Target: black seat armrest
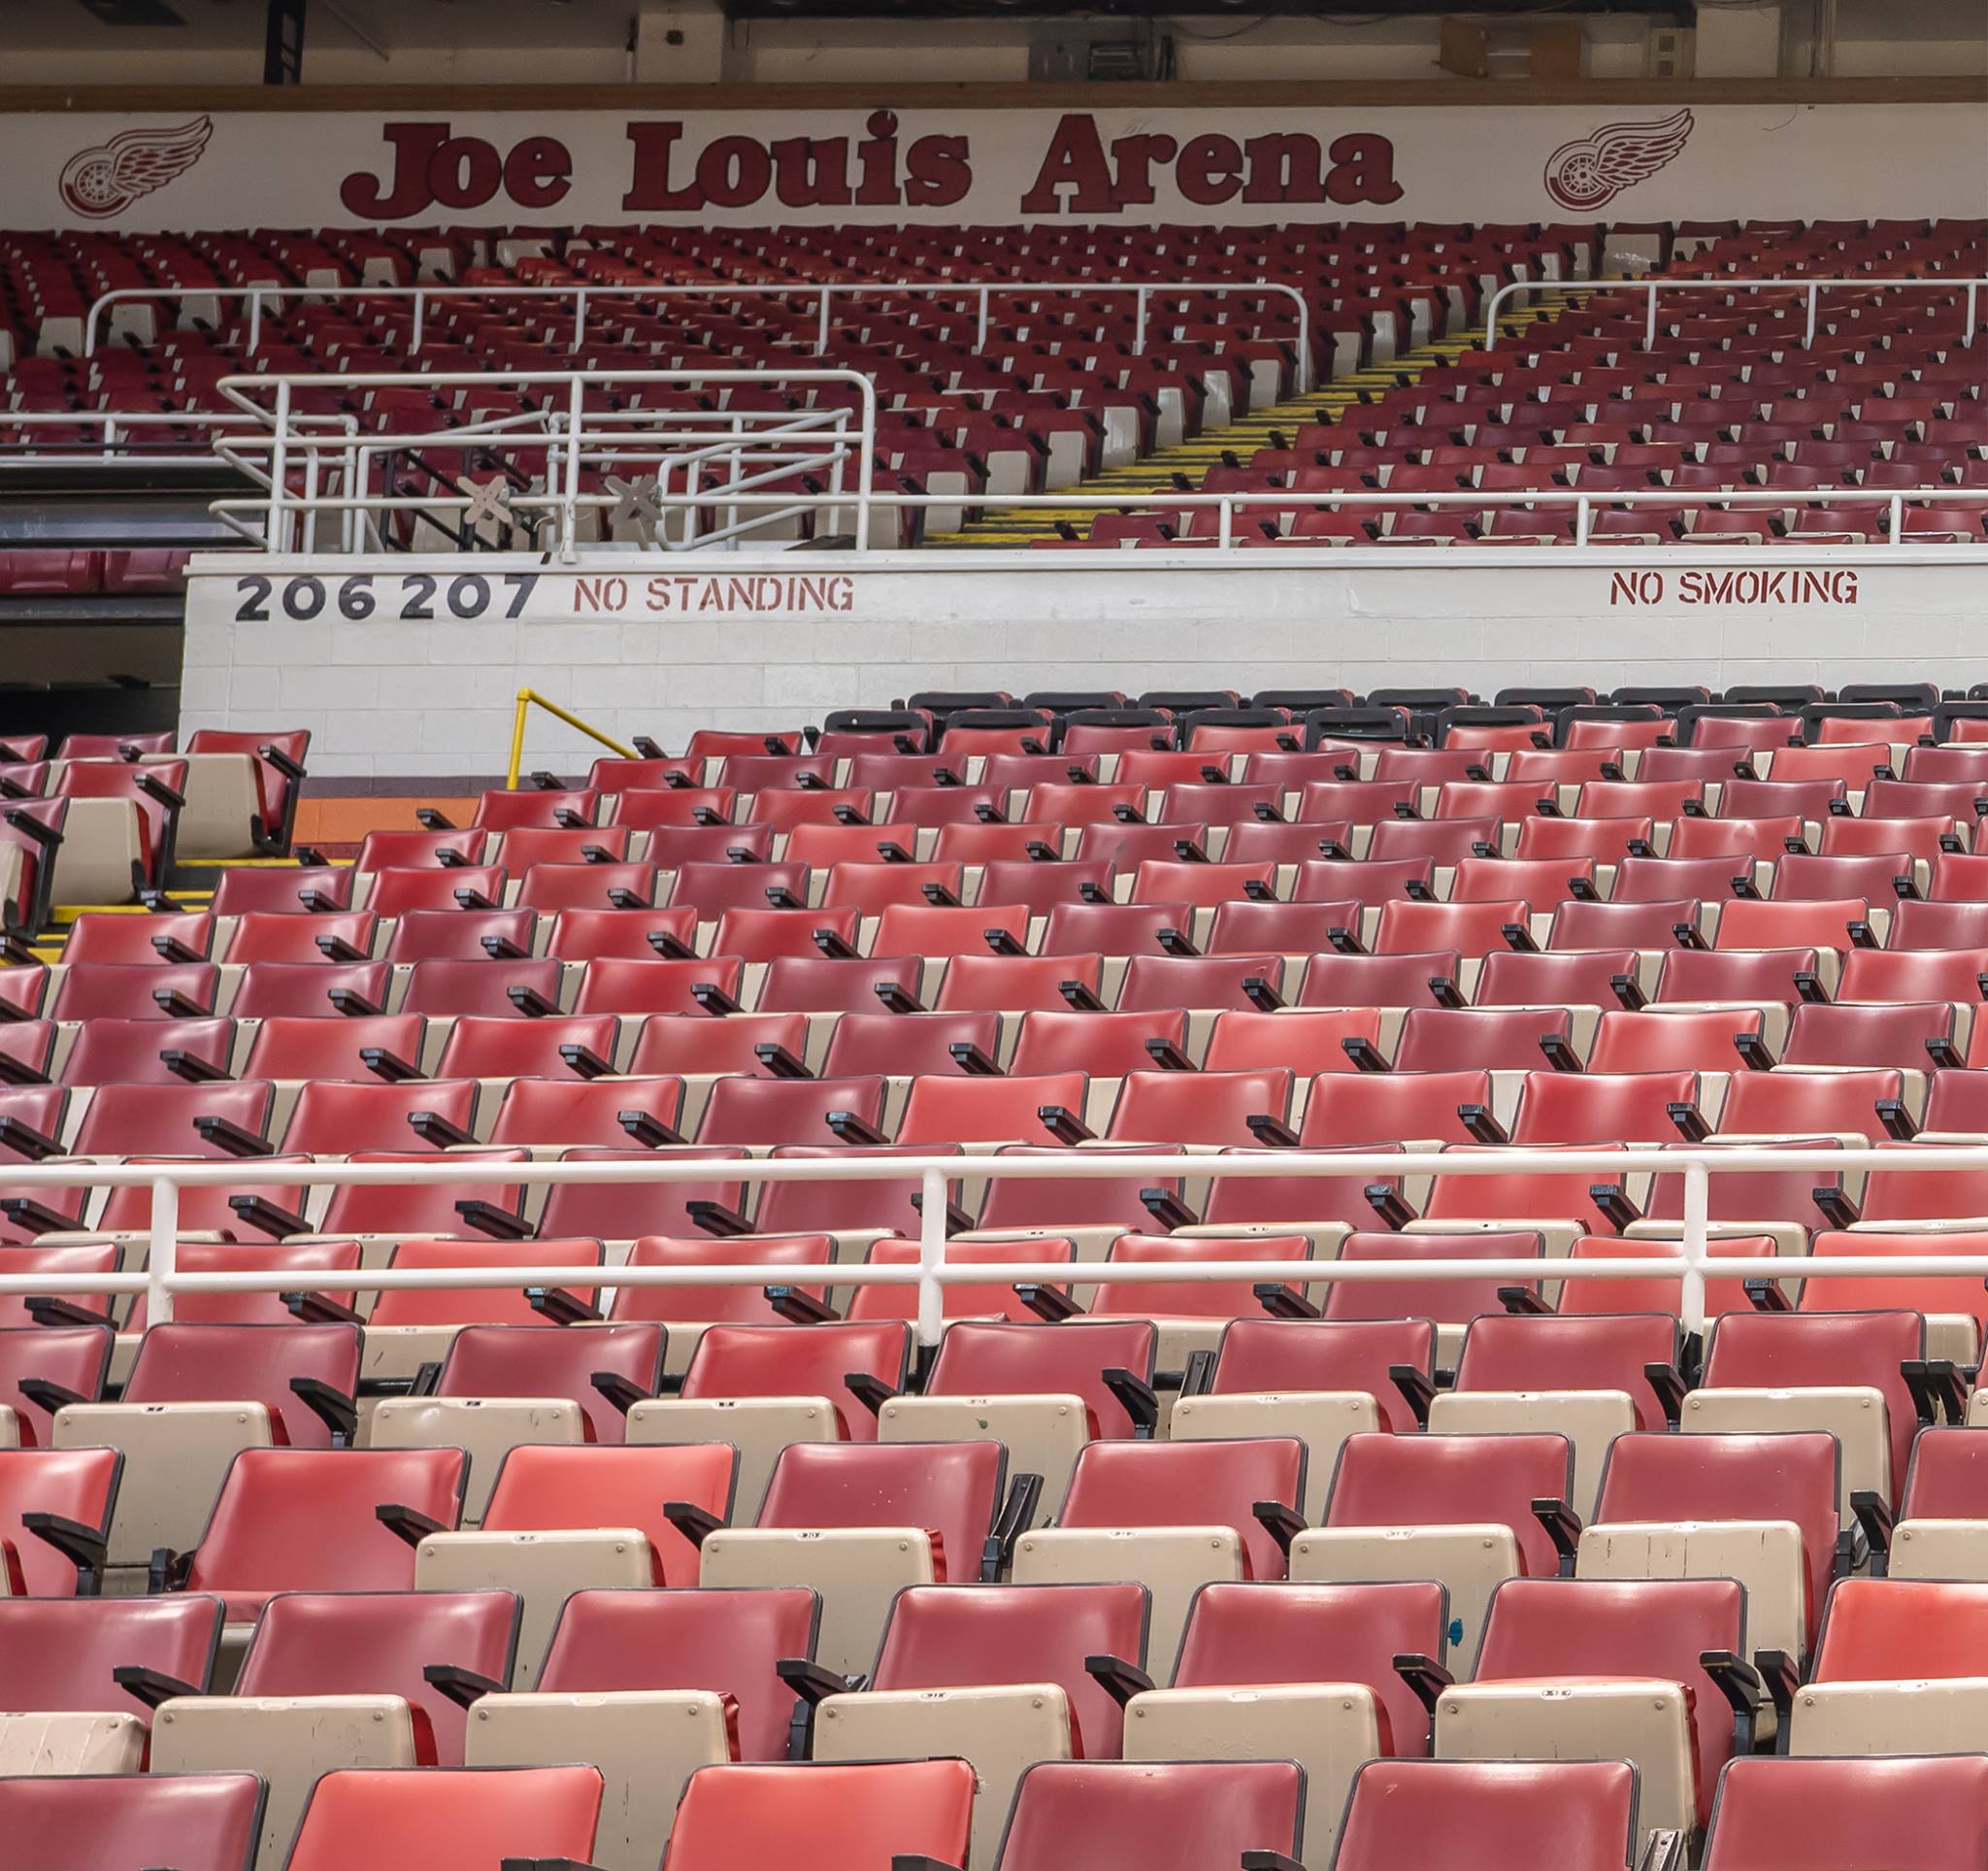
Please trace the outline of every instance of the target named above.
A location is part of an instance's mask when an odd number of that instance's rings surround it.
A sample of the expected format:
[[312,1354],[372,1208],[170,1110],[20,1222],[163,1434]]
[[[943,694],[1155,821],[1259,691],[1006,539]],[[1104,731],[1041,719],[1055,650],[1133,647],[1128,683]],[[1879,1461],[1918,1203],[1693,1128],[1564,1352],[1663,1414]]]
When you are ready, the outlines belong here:
[[1670,1429],[1677,1429],[1681,1420],[1681,1411],[1686,1391],[1683,1377],[1674,1365],[1665,1362],[1651,1361],[1644,1364],[1643,1375],[1658,1398]]
[[1553,1311],[1545,1303],[1536,1287],[1521,1285],[1500,1286],[1496,1290],[1496,1295],[1507,1314],[1532,1316],[1548,1315]]
[[1772,1279],[1747,1279],[1742,1285],[1747,1301],[1756,1312],[1791,1312],[1792,1308],[1779,1283]]
[[451,892],[458,906],[466,911],[484,912],[496,910],[500,905],[484,892],[472,886],[460,886]]
[[1851,1492],[1851,1508],[1858,1526],[1862,1528],[1874,1560],[1887,1556],[1897,1519],[1888,1499],[1876,1490],[1858,1489]]
[[112,1668],[113,1681],[149,1710],[156,1710],[164,1701],[177,1697],[196,1695],[202,1692],[196,1686],[148,1666],[122,1665]]
[[1641,1213],[1631,1200],[1619,1183],[1607,1182],[1589,1185],[1589,1199],[1619,1234],[1630,1225],[1641,1218]]
[[1475,1142],[1486,1145],[1501,1146],[1508,1144],[1510,1140],[1506,1128],[1496,1119],[1488,1106],[1476,1104],[1458,1105],[1457,1114],[1460,1121]]
[[1149,1438],[1156,1433],[1159,1418],[1157,1394],[1152,1385],[1125,1366],[1105,1367],[1101,1374],[1103,1382],[1133,1420],[1136,1436]]
[[1831,1228],[1843,1229],[1853,1226],[1860,1218],[1858,1206],[1839,1186],[1818,1186],[1811,1190],[1811,1198]]
[[204,961],[206,957],[176,937],[167,935],[154,935],[149,939],[150,945],[165,962],[179,964],[190,964]]
[[1279,1282],[1263,1282],[1252,1285],[1252,1294],[1271,1318],[1290,1320],[1314,1320],[1321,1317],[1319,1309],[1306,1298],[1299,1286]]
[[1301,1861],[1287,1854],[1272,1849],[1246,1849],[1240,1855],[1240,1871],[1307,1871]]
[[825,1121],[839,1143],[861,1147],[878,1147],[887,1142],[882,1132],[859,1114],[846,1111],[832,1111],[826,1114]]
[[701,1547],[711,1533],[721,1528],[726,1523],[718,1516],[696,1504],[679,1500],[670,1500],[663,1503],[664,1516],[674,1529],[694,1547]]
[[568,1288],[557,1286],[527,1286],[524,1293],[530,1308],[553,1324],[562,1326],[600,1321],[604,1316],[599,1307],[582,1299]]
[[354,989],[340,986],[327,989],[327,997],[334,1011],[342,1016],[356,1018],[377,1017],[383,1012],[382,1006]]
[[532,1239],[533,1229],[516,1212],[480,1198],[464,1198],[452,1204],[466,1222],[480,1233],[499,1240],[519,1241]]
[[528,952],[509,937],[494,935],[485,935],[480,939],[480,945],[491,960],[515,960],[527,958]]
[[1429,1714],[1434,1715],[1438,1700],[1442,1690],[1453,1686],[1455,1680],[1452,1673],[1426,1654],[1403,1653],[1392,1656],[1392,1667]]
[[1013,1287],[1016,1297],[1033,1312],[1047,1322],[1054,1323],[1082,1314],[1083,1310],[1065,1288],[1039,1283],[1020,1283]]
[[430,1664],[422,1667],[423,1681],[459,1707],[467,1710],[480,1695],[503,1692],[507,1686],[496,1679],[459,1665],[447,1664]]
[[323,1379],[307,1376],[293,1376],[288,1381],[288,1389],[316,1416],[330,1433],[333,1447],[348,1448],[352,1446],[357,1428],[356,1399]]
[[282,1304],[301,1321],[307,1323],[363,1323],[358,1313],[326,1293],[296,1291],[280,1294]]
[[1630,1011],[1641,1010],[1647,1003],[1647,998],[1634,975],[1623,973],[1610,975],[1610,987],[1620,1005]]
[[792,1657],[776,1659],[776,1672],[779,1680],[799,1698],[812,1707],[833,1695],[848,1693],[858,1689],[865,1679],[860,1675],[844,1676],[810,1658]]
[[692,998],[705,1014],[714,1016],[735,1014],[742,1010],[737,998],[714,983],[693,983],[689,990]]
[[670,931],[659,929],[653,929],[646,932],[645,939],[660,958],[686,960],[695,958],[695,952]]
[[822,1298],[798,1286],[787,1285],[777,1285],[764,1287],[764,1296],[777,1314],[788,1322],[802,1325],[837,1321],[841,1316]]
[[1183,1051],[1172,1040],[1159,1037],[1148,1037],[1143,1044],[1143,1049],[1157,1069],[1176,1071],[1192,1071],[1197,1069]]
[[641,1109],[632,1108],[616,1111],[616,1122],[635,1142],[648,1149],[658,1149],[668,1145],[678,1145],[684,1141],[679,1132],[654,1114]]
[[594,1390],[620,1414],[625,1416],[636,1403],[651,1399],[651,1393],[621,1372],[597,1371],[590,1374],[589,1381]]
[[767,1077],[786,1079],[807,1079],[813,1076],[803,1061],[788,1049],[776,1043],[756,1043],[753,1052]]
[[520,985],[513,985],[506,987],[506,996],[523,1017],[535,1019],[555,1017],[559,1011],[556,1001],[549,999],[535,988]]
[[1341,1039],[1341,1047],[1358,1072],[1384,1072],[1391,1069],[1389,1061],[1372,1042],[1361,1036],[1345,1036]]
[[424,1537],[447,1530],[442,1521],[404,1503],[381,1503],[376,1505],[375,1512],[378,1520],[411,1547],[417,1547]]
[[1122,1709],[1136,1694],[1151,1690],[1156,1687],[1152,1678],[1146,1671],[1124,1658],[1109,1653],[1086,1654],[1084,1661],[1084,1670]]
[[1254,1113],[1245,1115],[1245,1124],[1258,1144],[1271,1148],[1297,1149],[1299,1141],[1298,1134],[1285,1122],[1272,1114]]
[[811,940],[823,956],[832,959],[848,959],[857,957],[859,952],[835,929],[823,927],[811,931]]
[[948,1054],[961,1072],[970,1076],[1002,1076],[1000,1067],[988,1053],[972,1042],[951,1042],[947,1048]]
[[1362,1196],[1375,1211],[1383,1227],[1391,1231],[1399,1231],[1416,1218],[1402,1195],[1398,1186],[1391,1182],[1377,1182],[1363,1186]]
[[1078,1011],[1103,1011],[1104,1003],[1089,986],[1077,980],[1067,980],[1058,983],[1058,990],[1065,1002],[1073,1009]]
[[1057,1143],[1072,1146],[1091,1139],[1094,1134],[1078,1116],[1062,1105],[1051,1104],[1038,1107],[1037,1117]]
[[565,1043],[558,1048],[559,1056],[575,1074],[584,1080],[590,1081],[610,1075],[613,1070],[612,1062],[587,1046],[576,1043]]
[[[32,1321],[38,1326],[58,1326],[106,1325],[114,1322],[109,1313],[97,1313],[53,1295],[33,1294],[25,1296],[23,1304]],[[65,1221],[64,1226],[74,1226],[74,1221]]]
[[1295,1507],[1276,1500],[1262,1500],[1252,1503],[1251,1511],[1254,1518],[1272,1536],[1283,1553],[1288,1554],[1295,1538],[1306,1529],[1307,1524],[1302,1515]]
[[1367,952],[1356,932],[1345,927],[1336,926],[1327,930],[1327,940],[1333,951],[1340,953],[1353,955]]
[[883,1405],[899,1394],[898,1389],[875,1373],[863,1371],[851,1371],[844,1374],[843,1383],[849,1393],[874,1415],[879,1414]]
[[152,1550],[149,1560],[147,1589],[149,1595],[159,1595],[184,1588],[195,1555],[193,1551],[180,1552],[163,1546]]
[[384,1047],[367,1047],[360,1050],[360,1061],[371,1072],[382,1080],[391,1083],[402,1083],[420,1080],[423,1076],[416,1065]]
[[[59,1141],[18,1119],[11,1116],[0,1116],[0,1145],[32,1161],[64,1154],[63,1148]],[[64,1226],[76,1225],[72,1220],[64,1222]]]
[[1532,1513],[1551,1539],[1566,1570],[1571,1569],[1578,1547],[1581,1521],[1567,1502],[1557,1497],[1538,1497],[1530,1503]]
[[225,1118],[203,1114],[192,1119],[192,1127],[203,1140],[231,1155],[239,1157],[254,1157],[275,1154],[274,1146],[265,1138]]
[[994,954],[1008,956],[1018,956],[1028,952],[1022,943],[1008,929],[996,926],[984,929],[981,934],[990,952]]
[[107,1530],[55,1513],[32,1511],[21,1514],[20,1526],[65,1556],[77,1569],[77,1596],[97,1596],[100,1590],[107,1558]]
[[310,1225],[305,1217],[279,1204],[262,1194],[235,1194],[228,1198],[228,1207],[248,1225],[275,1238],[307,1232]]
[[1445,976],[1431,976],[1425,981],[1436,1006],[1451,1009],[1461,1009],[1468,1005],[1457,983],[1453,978]]
[[729,1205],[699,1197],[686,1203],[686,1214],[694,1225],[704,1233],[715,1237],[730,1238],[752,1232],[751,1222],[746,1215]]
[[470,1132],[440,1113],[422,1110],[407,1113],[407,1121],[420,1140],[438,1150],[466,1146],[474,1141]]
[[1667,1104],[1667,1116],[1686,1143],[1702,1142],[1710,1133],[1710,1127],[1696,1105],[1686,1101],[1673,1101]]
[[1142,1204],[1162,1229],[1168,1233],[1196,1224],[1200,1219],[1184,1202],[1176,1190],[1160,1186],[1142,1187],[1139,1192]]
[[66,1405],[83,1403],[90,1400],[83,1393],[51,1380],[34,1377],[24,1377],[17,1380],[16,1387],[30,1403],[51,1415]]
[[1201,952],[1184,931],[1172,927],[1164,927],[1156,932],[1156,940],[1160,948],[1170,955],[1185,958],[1198,957]]
[[1431,1405],[1436,1394],[1435,1386],[1428,1373],[1417,1366],[1405,1363],[1394,1363],[1389,1366],[1389,1379],[1406,1401],[1419,1425],[1426,1428],[1429,1420]]
[[982,1583],[995,1584],[1011,1563],[1017,1541],[1033,1522],[1044,1490],[1044,1476],[1032,1471],[1020,1471],[1011,1477],[1005,1496],[997,1512],[982,1550],[980,1574]]
[[1501,935],[1510,950],[1525,952],[1538,952],[1538,945],[1527,926],[1516,921],[1501,925]]
[[903,1015],[917,1014],[926,1011],[918,999],[901,983],[894,981],[882,981],[874,984],[874,991],[887,1012]]

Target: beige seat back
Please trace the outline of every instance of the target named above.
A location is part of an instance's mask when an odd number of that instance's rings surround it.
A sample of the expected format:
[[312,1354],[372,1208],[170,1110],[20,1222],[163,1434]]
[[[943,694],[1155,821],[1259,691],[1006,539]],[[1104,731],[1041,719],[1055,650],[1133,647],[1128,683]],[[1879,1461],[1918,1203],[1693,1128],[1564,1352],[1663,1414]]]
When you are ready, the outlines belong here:
[[533,1398],[446,1398],[410,1396],[382,1398],[373,1412],[367,1446],[378,1449],[461,1447],[470,1457],[460,1524],[472,1529],[480,1523],[503,1458],[512,1448],[526,1445],[580,1445],[585,1439],[583,1414],[578,1402],[570,1399]]

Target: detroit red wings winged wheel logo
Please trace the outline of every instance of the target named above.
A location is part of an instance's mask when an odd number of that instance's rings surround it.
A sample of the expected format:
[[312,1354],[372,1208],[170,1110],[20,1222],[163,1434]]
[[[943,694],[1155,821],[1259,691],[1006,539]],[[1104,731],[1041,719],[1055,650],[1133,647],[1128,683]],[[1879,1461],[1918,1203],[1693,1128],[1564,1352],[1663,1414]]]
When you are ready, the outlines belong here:
[[204,116],[179,126],[165,129],[140,128],[119,133],[103,144],[81,150],[66,162],[57,184],[62,200],[75,213],[97,219],[122,213],[143,196],[161,188],[199,159],[213,133],[211,117]]
[[1605,206],[1623,190],[1656,173],[1680,153],[1695,124],[1690,110],[1682,109],[1665,118],[1647,123],[1618,122],[1606,124],[1588,136],[1565,144],[1553,152],[1545,164],[1544,186],[1557,205],[1575,213],[1589,213]]

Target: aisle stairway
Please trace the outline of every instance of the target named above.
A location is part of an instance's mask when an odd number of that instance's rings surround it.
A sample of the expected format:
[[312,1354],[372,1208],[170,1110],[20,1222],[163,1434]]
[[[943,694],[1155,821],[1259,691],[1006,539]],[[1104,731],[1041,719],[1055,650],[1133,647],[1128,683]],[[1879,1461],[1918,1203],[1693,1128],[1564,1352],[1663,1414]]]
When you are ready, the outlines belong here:
[[[1205,469],[1247,463],[1255,450],[1280,447],[1301,424],[1343,421],[1347,412],[1395,388],[1413,384],[1432,367],[1452,361],[1482,344],[1482,333],[1474,329],[1421,345],[1387,363],[1351,372],[1303,395],[1251,411],[1242,419],[1159,450],[1138,461],[1104,471],[1072,492],[1068,507],[989,507],[960,530],[931,535],[925,543],[940,548],[1025,546],[1037,539],[1056,539],[1060,520],[1081,538],[1101,508],[1088,501],[1089,494],[1148,493],[1159,499],[1199,488]],[[1572,294],[1537,308],[1515,308],[1500,321],[1501,334],[1512,334],[1539,320],[1554,317],[1585,301],[1586,294]]]

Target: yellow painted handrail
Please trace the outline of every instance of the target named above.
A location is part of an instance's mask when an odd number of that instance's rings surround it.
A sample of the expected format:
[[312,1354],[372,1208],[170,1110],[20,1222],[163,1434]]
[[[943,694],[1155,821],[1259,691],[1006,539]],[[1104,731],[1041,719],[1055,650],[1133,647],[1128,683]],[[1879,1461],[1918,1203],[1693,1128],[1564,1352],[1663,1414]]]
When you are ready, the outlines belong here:
[[634,750],[616,741],[572,713],[526,686],[517,691],[513,738],[506,785],[508,789],[516,789],[519,781],[527,718],[530,708],[536,706],[581,732],[624,758],[637,758]]

